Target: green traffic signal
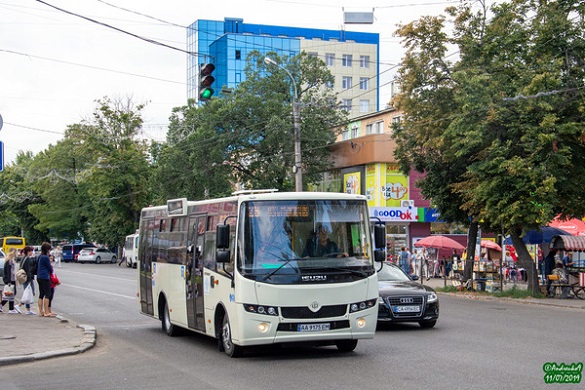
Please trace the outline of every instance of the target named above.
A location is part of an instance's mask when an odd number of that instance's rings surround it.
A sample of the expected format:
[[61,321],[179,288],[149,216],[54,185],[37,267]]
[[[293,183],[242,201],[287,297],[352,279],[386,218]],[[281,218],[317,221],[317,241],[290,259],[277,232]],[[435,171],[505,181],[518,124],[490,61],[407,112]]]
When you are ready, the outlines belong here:
[[200,100],[210,100],[214,92],[214,90],[210,88],[205,88],[200,91],[200,96],[199,94]]
[[208,63],[204,63],[200,65],[199,74],[199,101],[205,101],[210,100],[215,91],[210,87],[216,79],[212,75],[212,73],[215,69],[215,65]]

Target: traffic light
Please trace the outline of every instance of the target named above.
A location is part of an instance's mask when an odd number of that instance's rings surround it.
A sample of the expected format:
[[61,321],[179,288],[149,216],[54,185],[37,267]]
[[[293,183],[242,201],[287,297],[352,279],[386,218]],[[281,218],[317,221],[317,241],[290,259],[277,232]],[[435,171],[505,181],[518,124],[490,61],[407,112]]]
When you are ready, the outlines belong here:
[[210,63],[204,63],[200,65],[199,76],[199,101],[207,101],[211,98],[215,91],[210,87],[216,79],[212,76],[212,72],[216,69],[214,65]]

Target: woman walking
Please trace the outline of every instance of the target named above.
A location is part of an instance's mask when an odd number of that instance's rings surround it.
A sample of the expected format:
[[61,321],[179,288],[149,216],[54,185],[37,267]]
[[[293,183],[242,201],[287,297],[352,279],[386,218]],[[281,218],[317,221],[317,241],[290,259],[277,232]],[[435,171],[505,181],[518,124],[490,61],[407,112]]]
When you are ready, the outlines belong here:
[[16,264],[15,260],[16,256],[16,248],[11,248],[8,254],[5,259],[3,281],[5,286],[10,286],[12,291],[12,295],[6,295],[3,290],[2,295],[2,299],[0,307],[0,312],[4,311],[3,310],[3,306],[7,303],[9,304],[9,313],[14,314],[21,313],[15,307],[15,297],[17,292],[16,287]]
[[37,274],[37,281],[39,288],[39,298],[38,303],[39,311],[39,315],[45,317],[54,317],[49,308],[49,300],[51,292],[51,275],[53,271],[49,255],[52,246],[48,243],[43,243],[41,247],[41,254],[38,259]]

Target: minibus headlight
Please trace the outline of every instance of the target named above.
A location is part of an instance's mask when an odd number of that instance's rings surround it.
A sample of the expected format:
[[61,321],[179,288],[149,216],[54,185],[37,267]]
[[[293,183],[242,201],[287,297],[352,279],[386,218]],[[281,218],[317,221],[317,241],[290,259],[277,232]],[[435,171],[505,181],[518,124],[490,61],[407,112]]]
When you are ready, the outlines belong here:
[[261,305],[245,304],[244,303],[244,307],[247,312],[264,315],[277,316],[278,316],[278,309],[277,307]]
[[374,299],[363,301],[350,304],[350,313],[352,313],[368,309],[369,308],[374,307],[378,298]]

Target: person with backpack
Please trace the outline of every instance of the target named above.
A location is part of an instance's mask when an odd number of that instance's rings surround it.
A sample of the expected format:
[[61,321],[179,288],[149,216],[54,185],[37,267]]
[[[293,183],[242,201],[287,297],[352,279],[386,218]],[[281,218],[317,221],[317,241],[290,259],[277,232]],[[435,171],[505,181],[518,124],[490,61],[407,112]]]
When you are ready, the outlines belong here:
[[[32,246],[26,246],[23,250],[24,257],[21,263],[20,268],[25,271],[26,275],[26,279],[23,284],[23,290],[25,290],[30,284],[33,296],[35,295],[34,280],[36,273],[36,258],[34,255],[33,257],[34,249]],[[30,303],[25,303],[26,313],[24,314],[31,315],[37,315],[33,310],[32,312]]]

